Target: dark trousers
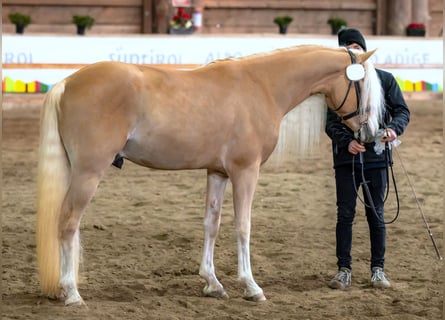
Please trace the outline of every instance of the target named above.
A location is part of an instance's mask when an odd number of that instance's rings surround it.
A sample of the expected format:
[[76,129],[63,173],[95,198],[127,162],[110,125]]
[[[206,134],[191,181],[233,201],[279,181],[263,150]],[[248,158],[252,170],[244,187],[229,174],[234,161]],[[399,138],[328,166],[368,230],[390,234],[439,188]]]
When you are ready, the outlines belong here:
[[[351,259],[352,236],[352,227],[354,218],[357,199],[357,193],[353,181],[353,171],[351,165],[339,167],[335,169],[337,204],[336,244],[337,264],[339,268],[345,267],[351,269],[352,257]],[[384,200],[387,182],[387,173],[385,168],[379,168],[375,169],[366,169],[364,172],[367,183],[378,217],[369,205],[369,200],[364,191],[361,197],[366,202],[365,210],[370,233],[371,255],[371,269],[374,267],[384,267],[384,260],[386,245],[386,227],[383,221],[384,217]],[[360,188],[362,180],[361,168],[355,168],[354,173],[356,187]],[[364,190],[362,185],[361,189]]]

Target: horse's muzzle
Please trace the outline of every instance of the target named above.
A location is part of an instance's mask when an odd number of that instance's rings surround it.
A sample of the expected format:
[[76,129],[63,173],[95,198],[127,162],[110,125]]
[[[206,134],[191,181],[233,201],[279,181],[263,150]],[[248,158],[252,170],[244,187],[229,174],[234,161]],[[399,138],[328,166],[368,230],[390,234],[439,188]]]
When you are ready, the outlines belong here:
[[354,135],[357,140],[364,143],[370,143],[375,141],[377,137],[378,134],[372,130],[366,125],[362,125],[359,129]]

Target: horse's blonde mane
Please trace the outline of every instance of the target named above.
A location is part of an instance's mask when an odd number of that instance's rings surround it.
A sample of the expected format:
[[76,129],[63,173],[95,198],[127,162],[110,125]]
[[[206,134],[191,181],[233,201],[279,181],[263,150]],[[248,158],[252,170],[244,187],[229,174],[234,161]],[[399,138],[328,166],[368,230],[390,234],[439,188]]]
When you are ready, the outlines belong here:
[[373,63],[368,59],[365,63],[366,76],[364,82],[361,94],[360,115],[361,117],[365,117],[366,109],[370,108],[368,120],[368,126],[371,132],[375,135],[379,128],[379,124],[382,123],[382,119],[384,115],[384,97],[383,90],[381,86],[380,80],[374,67]]
[[295,159],[302,156],[307,156],[314,153],[320,142],[320,135],[324,130],[326,119],[326,109],[327,107],[324,95],[319,94],[311,96],[291,110],[281,121],[279,139],[271,158],[270,162],[276,163],[291,159]]

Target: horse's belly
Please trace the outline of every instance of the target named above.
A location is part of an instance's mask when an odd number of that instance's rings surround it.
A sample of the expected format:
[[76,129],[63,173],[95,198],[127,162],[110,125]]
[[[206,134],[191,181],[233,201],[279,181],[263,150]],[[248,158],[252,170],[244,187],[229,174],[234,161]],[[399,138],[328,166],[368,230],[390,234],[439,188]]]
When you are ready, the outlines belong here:
[[199,143],[181,142],[173,140],[163,139],[159,137],[156,139],[146,139],[145,141],[129,140],[128,141],[121,153],[124,157],[138,164],[148,167],[153,168],[170,170],[187,169],[218,168],[221,167],[221,162],[217,154],[219,153],[213,148],[203,148],[199,146]]

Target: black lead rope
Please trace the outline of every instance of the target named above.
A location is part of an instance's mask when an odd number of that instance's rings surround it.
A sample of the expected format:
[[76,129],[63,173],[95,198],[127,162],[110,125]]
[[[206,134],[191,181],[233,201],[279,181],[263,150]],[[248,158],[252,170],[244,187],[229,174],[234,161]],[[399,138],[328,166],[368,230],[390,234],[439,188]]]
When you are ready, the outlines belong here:
[[393,223],[398,219],[400,211],[400,205],[397,187],[393,170],[390,159],[389,144],[388,142],[385,142],[386,164],[386,174],[387,182],[386,193],[384,201],[385,204],[389,194],[389,166],[391,169],[391,173],[396,199],[397,206],[397,210],[395,216],[392,220],[388,221],[384,221],[377,213],[368,185],[368,181],[366,181],[364,173],[364,164],[363,153],[360,153],[360,157],[361,175],[362,182],[359,184],[363,186],[363,190],[367,197],[369,202],[369,205],[360,197],[357,186],[355,180],[355,155],[353,156],[352,163],[352,174],[354,187],[358,198],[362,202],[365,207],[371,208],[374,214],[379,221],[385,224],[389,224]]

